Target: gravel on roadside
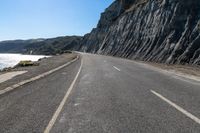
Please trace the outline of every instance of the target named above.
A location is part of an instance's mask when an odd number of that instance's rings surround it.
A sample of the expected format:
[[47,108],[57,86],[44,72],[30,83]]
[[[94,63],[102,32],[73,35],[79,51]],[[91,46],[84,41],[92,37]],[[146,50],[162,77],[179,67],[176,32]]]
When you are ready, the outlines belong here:
[[[26,71],[28,72],[22,75],[17,76],[11,79],[0,84],[0,90],[5,89],[7,87],[11,86],[11,85],[19,83],[19,82],[24,80],[29,79],[36,76],[41,74],[58,67],[76,58],[78,56],[75,54],[62,54],[64,55],[59,55],[50,57],[48,58],[44,58],[38,61],[39,65],[37,66],[21,67],[19,67],[9,70],[9,72],[16,71]],[[0,72],[0,74],[6,73],[4,72]]]

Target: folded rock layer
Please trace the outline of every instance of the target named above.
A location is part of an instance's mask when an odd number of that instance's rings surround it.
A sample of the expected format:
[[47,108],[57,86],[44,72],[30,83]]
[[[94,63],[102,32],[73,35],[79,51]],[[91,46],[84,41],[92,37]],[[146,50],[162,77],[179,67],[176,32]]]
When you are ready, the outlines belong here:
[[132,59],[137,59],[147,61],[151,61],[163,63],[192,64],[196,65],[200,65],[200,0],[116,0],[109,6],[101,16],[100,20],[96,28],[93,29],[90,34],[85,35],[81,42],[80,50],[93,53],[97,53],[106,55],[110,55]]

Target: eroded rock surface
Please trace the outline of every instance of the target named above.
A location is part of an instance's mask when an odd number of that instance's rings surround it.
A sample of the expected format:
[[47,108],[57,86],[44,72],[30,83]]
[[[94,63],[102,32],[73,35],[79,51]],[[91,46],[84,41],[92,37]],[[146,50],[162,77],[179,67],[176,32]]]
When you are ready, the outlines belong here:
[[102,13],[100,20],[96,28],[93,29],[92,32],[84,36],[83,41],[82,39],[80,50],[88,52],[123,57],[133,59],[138,59],[142,60],[166,63],[193,64],[200,65],[200,0],[116,0],[111,6],[106,9],[104,13]]

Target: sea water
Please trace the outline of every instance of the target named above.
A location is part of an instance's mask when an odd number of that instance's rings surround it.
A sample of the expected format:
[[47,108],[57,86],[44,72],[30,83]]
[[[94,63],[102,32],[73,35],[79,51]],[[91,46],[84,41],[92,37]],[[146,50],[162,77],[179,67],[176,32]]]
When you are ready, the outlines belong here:
[[4,54],[0,54],[0,70],[2,70],[4,68],[8,67],[12,67],[19,63],[21,60],[26,60],[37,61],[42,58],[46,57],[48,56],[40,55],[29,55],[17,54],[13,54],[8,53]]

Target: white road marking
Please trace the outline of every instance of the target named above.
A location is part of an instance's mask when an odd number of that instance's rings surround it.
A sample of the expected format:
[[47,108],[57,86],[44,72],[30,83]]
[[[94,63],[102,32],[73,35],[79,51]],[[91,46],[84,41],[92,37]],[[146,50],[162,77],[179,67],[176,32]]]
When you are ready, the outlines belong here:
[[37,80],[44,77],[49,75],[67,66],[74,62],[78,59],[78,55],[77,58],[76,58],[69,62],[63,65],[49,71],[44,73],[32,78],[25,80],[13,85],[6,88],[2,90],[0,90],[0,95],[4,94],[17,88],[23,85]]
[[64,106],[73,88],[77,80],[82,68],[82,61],[81,59],[81,64],[79,69],[74,79],[69,88],[60,104],[57,109],[49,123],[46,128],[44,132],[45,133],[49,133],[54,125],[56,121]]
[[179,106],[166,98],[160,94],[152,90],[151,91],[151,92],[163,100],[169,104],[182,113],[197,123],[200,124],[200,119],[190,113]]
[[112,67],[119,71],[122,71],[120,69],[115,66]]
[[74,106],[76,106],[80,105],[80,103],[75,103]]

